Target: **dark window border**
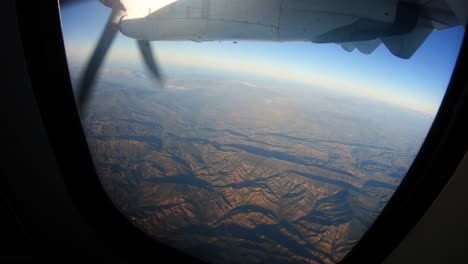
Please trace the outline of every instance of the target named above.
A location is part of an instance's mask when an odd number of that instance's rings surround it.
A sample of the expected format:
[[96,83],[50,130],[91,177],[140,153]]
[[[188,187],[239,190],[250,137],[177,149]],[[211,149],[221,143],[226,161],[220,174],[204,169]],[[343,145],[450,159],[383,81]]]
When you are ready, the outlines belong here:
[[357,244],[341,263],[345,264],[352,263],[380,263],[393,251],[419,221],[430,207],[451,178],[468,149],[468,77],[467,73],[468,65],[468,45],[466,27],[459,54],[446,92],[441,103],[439,110],[427,135],[413,163],[410,167],[406,175],[382,212]]
[[[39,1],[17,0],[17,12],[20,31],[30,79],[41,117],[69,192],[75,205],[101,240],[105,241],[119,255],[125,260],[136,262],[155,258],[159,253],[170,254],[172,261],[181,261],[191,263],[199,261],[177,250],[157,242],[135,227],[117,210],[105,193],[98,179],[82,128],[74,99],[63,42],[58,2],[53,0]],[[383,211],[342,263],[379,263],[384,260],[418,222],[449,180],[463,157],[468,145],[468,130],[466,125],[468,116],[468,95],[467,82],[468,46],[466,35],[448,88],[439,111],[418,155],[401,184]]]
[[17,0],[16,5],[19,29],[31,85],[47,135],[63,178],[74,204],[98,238],[111,248],[116,255],[126,262],[133,263],[143,263],[147,260],[159,261],[162,255],[170,255],[172,263],[203,263],[179,251],[156,241],[131,224],[123,214],[115,207],[105,192],[99,181],[88,147],[87,141],[82,129],[71,84],[62,35],[59,5],[57,0],[44,0],[40,1],[22,0]]

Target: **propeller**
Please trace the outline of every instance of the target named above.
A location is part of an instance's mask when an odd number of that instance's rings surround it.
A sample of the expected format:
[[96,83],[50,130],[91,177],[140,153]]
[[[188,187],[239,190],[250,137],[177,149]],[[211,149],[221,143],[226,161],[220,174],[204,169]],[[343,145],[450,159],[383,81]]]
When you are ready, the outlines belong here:
[[80,113],[85,109],[87,103],[89,98],[90,92],[96,77],[98,71],[101,66],[106,55],[119,29],[118,22],[124,11],[117,9],[113,9],[111,14],[102,33],[98,42],[92,55],[87,63],[85,70],[80,78],[78,85],[77,94],[77,102]]
[[160,71],[155,58],[153,55],[152,49],[150,44],[148,40],[137,40],[138,46],[143,59],[148,69],[152,74],[154,78],[160,82],[164,82],[163,76],[162,75]]
[[[82,114],[85,112],[98,71],[102,64],[108,51],[120,28],[120,20],[125,14],[126,9],[119,0],[98,0],[105,6],[112,8],[112,11],[97,43],[92,55],[88,61],[85,69],[80,78],[78,83],[76,99],[79,112]],[[149,41],[147,40],[136,40],[145,65],[148,70],[154,78],[162,85],[164,80],[155,58]],[[63,5],[78,3],[83,1],[71,0],[63,0],[59,3]]]

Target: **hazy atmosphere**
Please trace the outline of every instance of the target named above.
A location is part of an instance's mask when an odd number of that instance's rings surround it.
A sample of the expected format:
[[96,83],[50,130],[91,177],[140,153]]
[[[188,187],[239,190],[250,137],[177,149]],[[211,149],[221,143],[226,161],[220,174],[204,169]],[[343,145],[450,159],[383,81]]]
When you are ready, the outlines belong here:
[[[379,214],[405,175],[425,138],[447,87],[463,35],[463,27],[455,27],[443,31],[433,32],[410,60],[398,59],[382,46],[370,55],[345,51],[337,44],[228,42],[152,42],[156,57],[167,80],[163,88],[150,77],[143,65],[134,40],[119,34],[100,71],[87,112],[82,117],[83,128],[103,186],[116,205],[135,225],[155,238],[205,260],[216,263],[337,263],[347,254]],[[97,41],[110,11],[96,0],[62,9],[62,25],[72,83],[76,84]]]

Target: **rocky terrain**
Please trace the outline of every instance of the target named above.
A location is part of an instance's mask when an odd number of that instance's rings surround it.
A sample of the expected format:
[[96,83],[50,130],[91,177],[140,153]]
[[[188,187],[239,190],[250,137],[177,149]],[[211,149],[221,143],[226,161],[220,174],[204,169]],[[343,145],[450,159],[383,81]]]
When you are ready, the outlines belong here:
[[137,226],[157,239],[214,263],[338,263],[360,238],[386,204],[411,164],[430,124],[430,119],[409,110],[366,100],[338,95],[317,89],[302,89],[233,80],[215,80],[200,76],[186,75],[171,79],[164,89],[155,89],[138,84],[139,74],[130,70],[113,74],[126,77],[127,82],[112,78],[112,72],[105,73],[96,90],[87,115],[81,120],[103,185],[119,209]]

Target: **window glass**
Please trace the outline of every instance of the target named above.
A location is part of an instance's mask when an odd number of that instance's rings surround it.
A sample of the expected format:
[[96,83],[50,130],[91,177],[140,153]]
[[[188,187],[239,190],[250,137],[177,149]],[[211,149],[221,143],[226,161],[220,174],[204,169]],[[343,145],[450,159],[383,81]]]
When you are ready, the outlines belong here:
[[[118,32],[97,73],[86,108],[81,114],[82,124],[102,185],[119,210],[136,226],[158,240],[213,263],[254,263],[258,262],[337,263],[348,253],[380,213],[409,169],[427,134],[446,90],[458,53],[464,30],[460,25],[433,31],[408,60],[392,54],[390,39],[367,55],[366,47],[351,42],[322,44],[299,41],[270,42],[241,40],[267,34],[246,29],[246,35],[230,41],[203,41],[186,39],[150,42],[163,81],[158,81],[146,67],[135,40],[139,34],[163,34],[164,22],[152,28],[126,23],[126,36]],[[61,6],[62,25],[70,73],[75,92],[112,10],[95,0]],[[193,1],[191,8],[172,2],[162,9],[160,16],[167,21],[177,21],[170,14],[183,7],[186,17],[193,19],[193,26],[205,17],[219,15],[222,20],[238,19],[229,15],[235,6],[214,5],[208,12],[203,6],[206,1]],[[267,11],[250,21],[249,8],[241,20],[250,23],[270,23]],[[349,16],[332,19],[335,24],[349,25]],[[284,37],[294,39],[294,34],[302,34],[286,28]],[[289,23],[304,10],[298,7]],[[236,31],[224,24],[222,32]],[[317,26],[328,18],[314,19]],[[181,28],[167,33],[177,35]],[[152,20],[151,16],[136,19]]]

